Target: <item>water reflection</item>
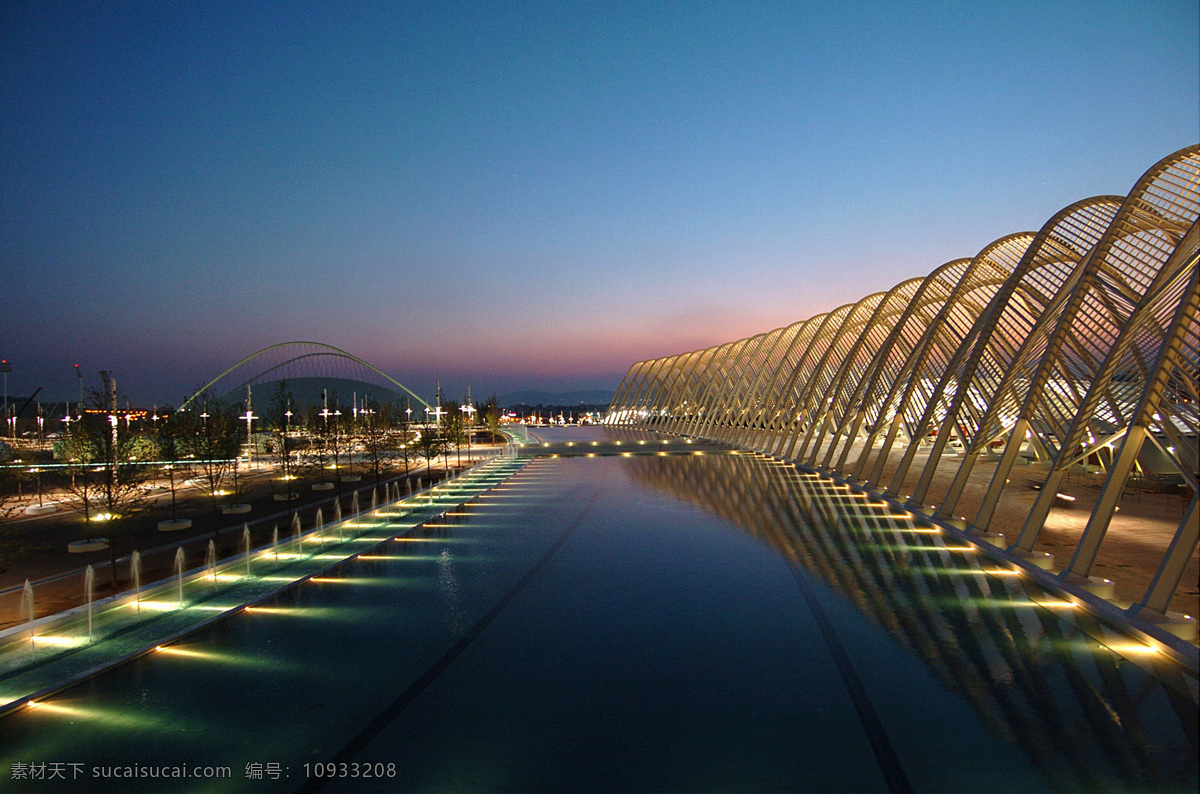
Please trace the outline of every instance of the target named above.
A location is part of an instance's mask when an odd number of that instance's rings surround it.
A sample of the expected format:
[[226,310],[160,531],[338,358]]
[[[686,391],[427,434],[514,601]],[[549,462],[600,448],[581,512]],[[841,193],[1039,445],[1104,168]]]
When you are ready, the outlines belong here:
[[716,514],[771,545],[787,559],[840,594],[927,664],[939,681],[968,700],[994,732],[1019,747],[1050,777],[1066,789],[1104,787],[1118,781],[1127,786],[1194,786],[1197,776],[1197,680],[1181,667],[1144,644],[1123,636],[1089,614],[931,527],[920,526],[888,505],[777,461],[752,454],[631,458],[627,466],[645,483]]

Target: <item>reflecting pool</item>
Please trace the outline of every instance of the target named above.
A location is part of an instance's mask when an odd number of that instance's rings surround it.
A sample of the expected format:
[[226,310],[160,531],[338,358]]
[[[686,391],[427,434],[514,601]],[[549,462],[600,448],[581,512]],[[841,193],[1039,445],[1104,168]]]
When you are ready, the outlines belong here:
[[[967,791],[1194,791],[1197,783],[1197,681],[1174,664],[937,531],[838,485],[747,453],[663,454],[541,457],[533,460],[503,484],[325,574],[0,720],[0,777],[8,791],[38,790],[47,784],[25,778],[49,763],[79,790],[162,790],[162,779],[115,777],[113,772],[188,774],[170,789],[204,791]],[[601,437],[576,431],[547,439],[583,441]]]

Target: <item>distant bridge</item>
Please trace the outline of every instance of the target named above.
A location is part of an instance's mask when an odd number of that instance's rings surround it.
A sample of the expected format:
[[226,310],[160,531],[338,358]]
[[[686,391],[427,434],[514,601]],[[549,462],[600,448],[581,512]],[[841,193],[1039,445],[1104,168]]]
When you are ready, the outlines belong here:
[[318,342],[295,341],[271,345],[242,359],[202,386],[179,407],[182,411],[206,393],[228,394],[242,392],[249,386],[284,380],[296,382],[309,379],[350,381],[374,385],[391,392],[407,395],[423,408],[432,406],[406,386],[366,361],[338,348]]

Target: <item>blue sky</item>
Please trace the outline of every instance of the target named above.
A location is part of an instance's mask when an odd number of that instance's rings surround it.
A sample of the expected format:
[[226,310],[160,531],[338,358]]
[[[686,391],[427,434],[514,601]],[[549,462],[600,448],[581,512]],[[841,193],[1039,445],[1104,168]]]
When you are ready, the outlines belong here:
[[1194,2],[880,3],[94,3],[11,2],[0,8],[0,254],[5,298],[0,355],[14,362],[10,392],[68,398],[76,388],[70,365],[111,369],[135,401],[171,401],[254,350],[292,338],[326,342],[365,358],[424,394],[438,377],[453,392],[614,387],[632,361],[736,339],[826,311],[967,255],[1008,233],[1037,228],[1059,208],[1088,195],[1124,192],[1161,157],[1200,140],[1200,10]]

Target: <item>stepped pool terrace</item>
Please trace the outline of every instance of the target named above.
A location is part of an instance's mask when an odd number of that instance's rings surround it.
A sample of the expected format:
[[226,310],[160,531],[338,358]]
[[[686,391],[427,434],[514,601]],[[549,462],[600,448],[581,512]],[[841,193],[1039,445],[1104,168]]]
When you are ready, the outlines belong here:
[[1128,634],[929,523],[775,459],[640,434],[543,430],[545,454],[513,463],[504,480],[405,525],[399,516],[381,541],[181,636],[0,717],[0,777],[9,791],[36,790],[45,782],[25,779],[35,764],[55,764],[79,790],[158,790],[162,780],[104,777],[114,769],[225,769],[229,776],[173,780],[173,790],[654,791],[1194,791],[1197,784],[1197,682],[1194,669],[1151,641]]

